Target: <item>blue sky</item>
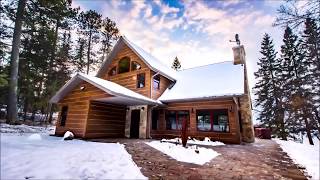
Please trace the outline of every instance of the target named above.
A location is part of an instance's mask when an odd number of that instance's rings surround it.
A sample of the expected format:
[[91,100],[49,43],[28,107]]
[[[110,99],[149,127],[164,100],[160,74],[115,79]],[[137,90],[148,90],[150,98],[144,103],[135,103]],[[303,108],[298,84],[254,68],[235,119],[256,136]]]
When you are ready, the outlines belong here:
[[242,0],[210,1],[174,1],[170,0],[158,1],[141,0],[129,1],[123,1],[117,0],[109,1],[95,0],[97,1],[73,0],[73,7],[80,6],[81,10],[86,10],[93,9],[115,21],[120,29],[121,35],[125,35],[130,40],[152,54],[164,63],[170,66],[176,55],[182,63],[182,68],[187,68],[224,61],[233,61],[232,46],[236,45],[228,41],[234,39],[234,35],[238,33],[241,41],[246,50],[250,86],[253,87],[254,81],[253,72],[257,70],[256,63],[260,56],[259,51],[262,37],[265,32],[269,33],[274,39],[276,44],[276,48],[280,48],[283,31],[281,27],[272,27],[276,14],[277,9],[284,1],[276,0],[265,1],[263,0],[254,0],[246,1]]

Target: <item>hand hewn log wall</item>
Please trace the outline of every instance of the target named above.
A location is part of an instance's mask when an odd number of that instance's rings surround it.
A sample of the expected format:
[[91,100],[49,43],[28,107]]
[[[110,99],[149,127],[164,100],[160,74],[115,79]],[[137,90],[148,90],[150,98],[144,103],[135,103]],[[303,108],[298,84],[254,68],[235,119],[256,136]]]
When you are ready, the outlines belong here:
[[[238,113],[236,105],[231,97],[230,99],[210,100],[197,101],[174,103],[169,103],[167,108],[160,109],[158,128],[157,130],[151,130],[151,137],[156,138],[162,138],[166,137],[170,138],[180,136],[181,131],[177,130],[166,130],[166,126],[165,113],[166,110],[185,110],[189,111],[190,119],[190,126],[188,130],[188,136],[199,138],[209,137],[215,140],[221,141],[229,143],[240,143],[241,139],[239,123],[238,118]],[[230,132],[211,132],[201,131],[197,130],[197,122],[196,111],[203,109],[228,109],[228,113],[229,121]]]
[[111,137],[124,137],[125,127],[126,110],[126,106],[123,106],[108,104],[101,102],[91,101],[89,110],[87,123],[86,127],[86,131],[85,138],[90,138]]
[[[88,115],[89,107],[89,103],[91,99],[110,97],[112,96],[90,84],[86,82],[82,82],[77,86],[67,95],[58,103],[59,109],[59,115],[58,120],[56,124],[56,130],[55,135],[63,135],[67,131],[72,131],[76,137],[81,137],[82,139],[85,135],[86,126]],[[61,126],[61,119],[60,114],[63,106],[68,106],[67,118],[65,126]],[[85,87],[85,89],[81,91],[80,87]]]

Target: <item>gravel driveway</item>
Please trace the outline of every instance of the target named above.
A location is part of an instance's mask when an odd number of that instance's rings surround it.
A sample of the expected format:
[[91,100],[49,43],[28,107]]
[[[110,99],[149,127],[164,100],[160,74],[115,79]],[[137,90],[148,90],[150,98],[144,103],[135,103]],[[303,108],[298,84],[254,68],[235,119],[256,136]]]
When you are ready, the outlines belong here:
[[212,147],[208,146],[206,147],[211,148],[220,153],[221,155],[202,166],[194,164],[186,163],[177,161],[145,144],[144,142],[151,140],[131,139],[96,139],[92,141],[107,142],[119,142],[125,144],[126,149],[131,155],[136,164],[140,167],[143,174],[151,179],[234,179],[307,179],[299,167],[293,163],[286,153],[282,151],[278,144],[271,140],[266,140],[256,139],[256,142],[251,144],[233,145],[218,146]]

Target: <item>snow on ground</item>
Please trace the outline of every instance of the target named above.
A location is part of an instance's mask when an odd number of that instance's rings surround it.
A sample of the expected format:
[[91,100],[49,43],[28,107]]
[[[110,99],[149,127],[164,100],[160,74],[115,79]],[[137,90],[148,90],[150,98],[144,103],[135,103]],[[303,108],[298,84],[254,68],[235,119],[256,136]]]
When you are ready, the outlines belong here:
[[[194,138],[193,139],[189,138],[187,142],[187,144],[192,145],[202,145],[211,146],[215,146],[226,145],[222,142],[218,141],[212,141],[207,137],[202,141],[198,140]],[[160,141],[165,142],[170,142],[177,143],[175,142],[182,143],[181,138],[175,138],[173,139],[163,139]]]
[[[172,143],[167,142],[153,141],[151,142],[146,142],[146,144],[162,152],[179,161],[190,163],[192,163],[202,165],[216,157],[220,154],[215,151],[214,150],[202,147],[193,146],[189,146],[185,148],[181,145],[176,145]],[[200,153],[196,153],[196,148],[199,152]]]
[[55,126],[42,127],[38,126],[30,126],[22,124],[20,125],[11,125],[3,123],[1,123],[0,126],[0,132],[3,133],[41,133],[54,134],[55,128]]
[[299,164],[305,167],[308,174],[308,175],[312,176],[311,179],[320,179],[319,174],[319,140],[315,139],[314,140],[316,141],[314,146],[307,144],[303,144],[292,141],[287,141],[276,139],[274,139],[287,154],[293,159],[295,163]]
[[[102,143],[90,142],[79,140],[63,141],[61,137],[54,137],[44,133],[29,134],[25,133],[2,133],[4,129],[8,130],[12,127],[1,124],[1,174],[0,179],[148,179],[141,173],[139,168],[133,161],[130,154],[125,150],[124,145],[113,143]],[[21,124],[22,130],[14,130],[20,132],[30,127]],[[34,130],[34,126],[30,129]]]

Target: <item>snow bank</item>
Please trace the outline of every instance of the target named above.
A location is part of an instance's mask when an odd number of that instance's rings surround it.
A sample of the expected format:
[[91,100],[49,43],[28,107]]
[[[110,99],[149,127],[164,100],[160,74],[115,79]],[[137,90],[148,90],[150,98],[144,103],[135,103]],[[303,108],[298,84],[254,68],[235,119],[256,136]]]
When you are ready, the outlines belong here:
[[72,132],[68,131],[64,133],[63,140],[72,140],[74,138],[74,134]]
[[[1,133],[1,174],[0,179],[86,179],[147,179],[142,174],[139,169],[133,161],[130,154],[125,150],[124,145],[111,143],[97,143],[78,140],[68,141],[61,141],[61,137],[54,137],[46,135],[42,135],[42,139],[37,141],[30,141],[28,136],[24,134],[20,135],[16,134]],[[32,139],[38,135],[31,135]]]
[[43,133],[54,134],[55,128],[55,126],[42,127],[38,126],[30,126],[22,124],[23,125],[11,125],[3,123],[1,123],[0,126],[0,132],[3,133]]
[[[202,145],[213,146],[217,146],[226,145],[222,142],[218,141],[211,141],[210,138],[206,137],[203,141],[198,140],[194,138],[192,139],[189,138],[187,142],[187,144],[192,145]],[[181,138],[175,138],[173,139],[163,139],[160,141],[165,142],[173,142],[173,143],[177,142],[182,143]]]
[[42,138],[40,134],[33,134],[29,136],[28,139],[29,140],[33,140],[31,141],[36,140],[42,140]]
[[[177,160],[178,161],[197,164],[202,165],[206,163],[207,162],[209,162],[220,154],[215,151],[211,149],[200,147],[193,146],[189,146],[185,148],[181,145],[176,145],[172,143],[166,142],[153,141],[151,142],[146,142],[146,144],[164,153]],[[196,153],[196,148],[199,152],[200,153]]]
[[319,140],[315,139],[313,140],[317,141],[314,146],[307,144],[295,143],[297,142],[291,141],[285,141],[277,139],[274,139],[287,154],[292,158],[294,162],[301,165],[305,167],[308,174],[309,175],[313,177],[310,179],[320,179],[319,174]]

